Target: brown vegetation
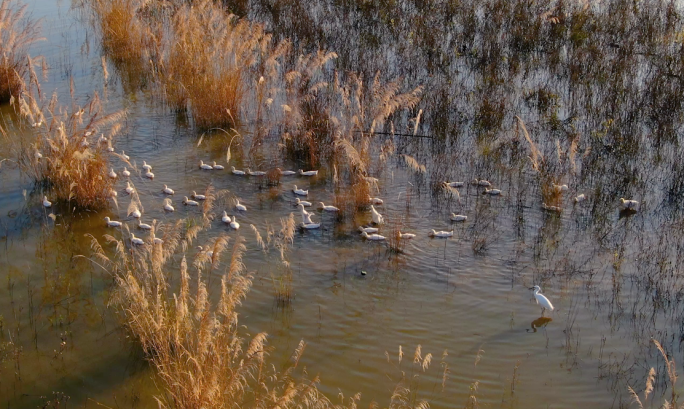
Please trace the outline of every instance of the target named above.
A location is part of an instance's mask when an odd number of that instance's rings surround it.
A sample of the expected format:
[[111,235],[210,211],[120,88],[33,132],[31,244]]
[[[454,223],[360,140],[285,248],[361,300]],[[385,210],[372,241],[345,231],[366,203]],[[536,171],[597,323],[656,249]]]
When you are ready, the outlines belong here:
[[5,103],[12,97],[17,98],[24,89],[27,74],[33,70],[34,61],[29,56],[27,52],[30,45],[38,40],[39,24],[34,19],[26,18],[26,5],[22,5],[19,1],[9,0],[1,0],[0,5],[0,103]]

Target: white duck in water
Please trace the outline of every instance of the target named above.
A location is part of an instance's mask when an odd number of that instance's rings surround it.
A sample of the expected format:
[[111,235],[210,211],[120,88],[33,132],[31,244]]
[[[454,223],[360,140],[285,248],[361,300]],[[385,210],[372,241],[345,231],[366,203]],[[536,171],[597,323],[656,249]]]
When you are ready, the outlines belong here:
[[448,181],[444,182],[445,185],[450,187],[457,188],[465,186],[465,182],[451,182]]
[[485,194],[494,195],[499,195],[503,192],[499,189],[491,189],[485,188]]
[[402,233],[400,230],[398,233],[399,238],[402,239],[412,239],[416,237],[416,235],[411,233]]
[[130,161],[130,157],[128,155],[127,156],[123,150],[122,149],[121,156],[121,157],[128,161],[129,159]]
[[165,184],[163,189],[162,190],[163,193],[169,195],[174,195],[175,193],[175,191],[174,190],[170,188]]
[[308,195],[308,190],[298,189],[297,185],[293,185],[293,192],[295,195],[306,196]]
[[300,226],[303,229],[316,229],[320,228],[320,223],[301,223]]
[[279,169],[281,168],[276,168],[277,171],[283,176],[288,176],[295,175],[296,173],[296,172],[289,170],[284,170],[286,171]]
[[203,170],[213,170],[213,168],[212,166],[208,164],[204,164],[202,160],[200,160],[199,164],[199,168]]
[[201,194],[197,194],[196,191],[193,191],[192,196],[194,199],[199,200],[206,200],[206,196]]
[[224,166],[220,165],[219,165],[214,161],[212,166],[214,170],[224,170]]
[[320,209],[321,207],[324,211],[333,212],[338,212],[339,210],[339,208],[330,205],[326,205],[322,202],[320,202]]
[[127,185],[127,186],[124,190],[128,195],[132,194],[135,190],[134,188],[128,180]]
[[262,171],[251,171],[248,167],[246,170],[249,175],[252,176],[265,176],[266,174],[266,172]]
[[361,233],[361,236],[368,240],[377,241],[382,241],[386,239],[384,236],[377,234],[370,234],[370,235],[364,231],[364,232]]
[[113,168],[112,168],[109,173],[108,176],[113,179],[116,179],[118,176],[114,170]]
[[534,296],[537,302],[542,308],[542,317],[543,315],[545,310],[547,309],[551,311],[555,310],[552,304],[548,299],[547,297],[540,293],[541,289],[538,285],[533,286],[535,287],[530,288],[530,290],[534,290]]
[[42,203],[42,204],[45,208],[49,208],[53,205],[52,204],[47,198],[47,196],[44,196]]
[[141,216],[141,213],[139,209],[135,208],[134,208],[129,215],[130,216],[134,218],[138,218],[138,220]]
[[467,216],[465,215],[458,214],[452,213],[450,217],[450,220],[456,222],[463,222],[467,220]]
[[381,205],[385,202],[381,199],[376,197],[370,197],[369,195],[367,199],[368,203],[369,203],[373,205]]
[[306,207],[308,207],[312,206],[312,203],[307,201],[303,201],[298,198],[296,198],[295,203],[297,206],[301,204],[302,205]]
[[131,173],[130,174],[130,170],[129,172],[125,166],[123,172],[122,170],[122,175],[125,177],[129,177]]
[[364,232],[369,234],[376,233],[380,230],[379,229],[375,227],[366,227],[360,226],[359,229],[360,232]]
[[155,175],[149,170],[144,174],[144,177],[151,179],[154,179]]
[[574,202],[576,203],[580,203],[586,200],[586,198],[585,194],[580,194],[574,198]]
[[555,184],[553,184],[553,187],[554,191],[558,193],[567,191],[568,189],[568,185],[566,184],[559,185]]
[[142,239],[135,237],[136,236],[132,233],[131,232],[131,237],[130,239],[132,244],[137,245],[144,245],[144,241]]
[[235,205],[236,210],[241,211],[247,211],[247,207],[241,204],[240,204],[239,200],[236,199],[236,207]]
[[152,170],[152,166],[146,163],[146,161],[143,161],[142,169],[147,171],[151,171]]
[[244,171],[235,169],[235,167],[233,166],[231,166],[231,172],[236,175],[245,175],[245,173]]
[[240,224],[236,221],[236,216],[234,215],[231,222],[229,223],[230,227],[236,230],[240,228]]
[[639,207],[639,202],[635,200],[627,200],[623,198],[620,199],[621,204],[620,205],[623,210],[635,210]]
[[372,220],[374,224],[379,224],[377,225],[384,224],[384,219],[382,215],[378,212],[375,209],[373,205],[371,205]]
[[123,224],[119,221],[115,221],[111,220],[110,219],[108,216],[104,218],[104,219],[108,227],[121,227],[122,225]]
[[152,226],[148,224],[144,223],[140,220],[139,221],[138,227],[143,230],[151,230],[152,228]]
[[186,205],[193,206],[198,206],[199,204],[197,201],[191,200],[186,196],[185,195],[183,203]]
[[429,234],[429,236],[433,237],[442,238],[448,238],[453,237],[453,231],[435,231],[433,228]]
[[301,169],[300,168],[299,173],[300,175],[305,176],[315,176],[318,174],[318,170],[304,171]]
[[168,212],[174,212],[175,210],[171,203],[171,200],[167,198],[164,201],[163,209]]
[[226,211],[223,211],[222,220],[223,223],[230,224],[231,220],[230,216],[228,216]]
[[163,244],[163,240],[161,238],[157,238],[154,233],[155,232],[151,232],[150,234],[150,238],[153,244]]

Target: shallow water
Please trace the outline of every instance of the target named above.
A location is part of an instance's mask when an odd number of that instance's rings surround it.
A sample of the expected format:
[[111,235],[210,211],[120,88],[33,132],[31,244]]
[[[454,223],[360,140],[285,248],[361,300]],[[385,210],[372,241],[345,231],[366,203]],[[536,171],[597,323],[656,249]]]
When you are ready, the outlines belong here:
[[[490,198],[471,185],[460,190],[460,201],[435,198],[423,181],[394,158],[375,173],[385,205],[377,207],[387,218],[405,218],[404,230],[416,233],[401,255],[389,254],[383,244],[362,241],[355,231],[357,224],[370,222],[370,213],[340,224],[330,215],[318,213],[323,229],[297,233],[289,258],[294,272],[294,302],[283,309],[274,302],[272,277],[279,273],[258,248],[249,224],[263,232],[294,211],[291,184],[310,189],[309,199],[333,203],[334,187],[323,171],[317,178],[284,177],[279,188],[262,187],[255,178],[233,176],[228,170],[206,172],[197,168],[199,160],[225,162],[225,137],[217,133],[202,139],[177,116],[150,102],[141,91],[132,95],[115,77],[104,90],[96,37],[78,10],[63,1],[36,0],[28,4],[35,16],[42,17],[46,40],[38,44],[34,54],[44,54],[51,68],[43,91],[68,95],[69,75],[73,75],[79,101],[86,102],[95,90],[105,97],[108,111],[127,108],[126,132],[117,139],[116,151],[124,150],[139,167],[143,159],[154,166],[154,182],[132,175],[144,207],[143,222],[168,222],[199,212],[181,204],[181,198],[194,190],[201,192],[210,184],[240,198],[249,211],[237,215],[249,248],[244,260],[256,279],[239,317],[250,333],[269,332],[275,362],[285,362],[302,338],[308,345],[302,361],[310,375],[321,374],[321,388],[330,398],[361,392],[364,406],[374,399],[385,406],[401,373],[423,372],[411,363],[416,345],[434,356],[429,370],[420,378],[419,397],[429,399],[434,408],[460,406],[466,403],[471,383],[479,381],[477,396],[483,406],[577,408],[627,407],[627,384],[640,391],[650,365],[659,369],[657,402],[666,391],[662,363],[648,339],[659,338],[681,366],[681,273],[663,273],[661,281],[646,289],[639,275],[657,263],[658,238],[677,244],[680,240],[664,202],[661,182],[627,187],[646,200],[641,212],[629,216],[618,213],[617,202],[595,199],[573,207],[575,193],[600,191],[603,181],[593,175],[572,185],[563,200],[563,216],[545,213],[538,207],[539,188],[532,175],[485,163],[488,157],[468,158],[469,142],[459,141],[450,148],[466,152],[448,157],[449,175],[467,181],[476,176],[489,178],[504,195]],[[55,222],[40,205],[41,192],[9,164],[0,168],[0,219],[2,226],[0,265],[0,348],[9,341],[22,348],[20,356],[7,355],[0,368],[0,402],[7,407],[36,407],[64,392],[75,406],[94,406],[96,401],[109,406],[149,407],[155,404],[153,374],[107,304],[113,282],[106,272],[76,255],[89,254],[90,241],[85,235],[120,234],[104,226],[103,216],[124,220],[129,200],[122,191],[126,183],[118,181],[119,203],[106,212],[73,214],[69,208],[54,208]],[[398,141],[405,151],[433,165],[434,141]],[[271,166],[298,169],[301,163],[251,163],[239,146],[230,165],[266,169]],[[538,283],[557,309],[539,321],[541,311],[528,288]],[[173,214],[162,212],[162,184],[176,189]],[[220,233],[237,234],[217,221],[197,239],[199,245]],[[453,239],[430,239],[426,233],[431,229],[455,231]],[[465,213],[469,221],[460,224],[448,222],[450,212]],[[449,369],[446,387],[442,391],[442,356]],[[487,240],[484,250],[476,253],[472,247],[479,238]],[[657,171],[641,168],[648,180],[658,179]],[[396,362],[400,345],[405,353],[401,366]],[[660,298],[670,288],[672,297]],[[123,166],[113,159],[117,172]]]

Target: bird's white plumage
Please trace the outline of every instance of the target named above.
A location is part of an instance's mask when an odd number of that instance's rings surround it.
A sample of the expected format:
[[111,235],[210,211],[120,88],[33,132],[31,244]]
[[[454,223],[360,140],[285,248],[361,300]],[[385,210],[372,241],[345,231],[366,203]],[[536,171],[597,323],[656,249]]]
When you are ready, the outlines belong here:
[[543,308],[542,311],[542,316],[543,314],[545,309],[552,311],[554,310],[554,307],[547,297],[540,293],[541,290],[539,286],[535,284],[535,286],[531,288],[534,292],[534,296],[535,298],[537,303]]

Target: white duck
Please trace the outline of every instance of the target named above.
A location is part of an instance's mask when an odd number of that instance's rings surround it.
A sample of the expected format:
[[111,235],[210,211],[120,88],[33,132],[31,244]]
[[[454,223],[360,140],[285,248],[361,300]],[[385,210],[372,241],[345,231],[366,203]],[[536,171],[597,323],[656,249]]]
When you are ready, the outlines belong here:
[[382,215],[378,212],[375,209],[373,205],[371,205],[372,220],[374,224],[379,224],[377,225],[384,224],[384,219]]
[[450,220],[456,222],[462,222],[467,220],[467,216],[465,215],[458,214],[452,213],[450,217]]
[[295,172],[290,170],[286,170],[284,171],[279,168],[276,168],[282,176],[289,176],[294,175],[297,173]]
[[266,172],[262,171],[251,171],[248,167],[246,170],[249,175],[254,176],[265,176],[266,174]]
[[191,200],[186,196],[185,195],[183,203],[186,205],[193,206],[198,206],[199,204],[197,201]]
[[125,177],[129,177],[131,173],[130,174],[130,170],[129,172],[125,166],[123,172],[122,170],[122,175]]
[[503,192],[499,189],[491,189],[485,188],[485,194],[494,195],[499,195]]
[[627,210],[635,210],[639,207],[639,202],[635,200],[627,200],[623,198],[620,199],[621,204],[620,205],[622,209]]
[[371,234],[372,233],[376,233],[380,230],[378,228],[374,227],[366,227],[360,226],[359,229],[360,232],[363,232]]
[[315,176],[318,174],[318,170],[304,171],[301,169],[300,168],[299,173],[300,175],[305,176]]
[[196,191],[193,191],[192,197],[197,200],[206,200],[206,196],[201,194],[197,194]]
[[336,207],[331,205],[325,205],[324,202],[320,202],[320,209],[321,207],[324,211],[333,212],[338,212],[339,210],[340,209]]
[[35,159],[39,160],[42,159],[43,155],[40,153],[42,152],[36,151],[34,154]]
[[208,164],[204,164],[202,160],[200,160],[199,163],[199,168],[203,170],[213,170],[213,168],[212,166]]
[[574,198],[574,202],[577,203],[578,203],[582,202],[586,200],[586,198],[585,194],[580,194]]
[[399,231],[398,234],[399,238],[404,239],[412,239],[416,237],[416,235],[411,233],[403,233]]
[[213,164],[212,166],[214,170],[224,170],[224,166],[220,165],[219,165],[214,161],[213,160]]
[[144,174],[145,177],[150,179],[154,179],[155,175],[149,170]]
[[368,240],[379,241],[381,241],[387,239],[383,236],[378,234],[370,234],[370,235],[364,231],[364,232],[361,233],[361,236]]
[[293,191],[295,195],[306,196],[308,195],[308,190],[299,189],[298,190],[297,185],[293,185]]
[[143,230],[151,230],[152,228],[152,226],[148,224],[144,223],[140,220],[139,221],[138,227]]
[[163,193],[169,195],[174,195],[175,193],[175,191],[174,190],[170,188],[165,184],[163,189],[162,190]]
[[130,195],[131,194],[135,191],[134,187],[132,186],[130,182],[127,182],[127,186],[124,190],[126,193]]
[[371,197],[369,195],[367,199],[368,203],[375,205],[381,205],[385,202],[381,199],[376,197]]
[[301,223],[300,226],[301,228],[306,229],[316,229],[320,228],[320,223]]
[[231,166],[231,172],[236,175],[245,175],[245,173],[244,171],[235,169],[235,167],[233,166]]
[[312,214],[308,212],[306,212],[301,206],[301,212],[302,220],[304,224],[310,224],[314,223],[312,219],[311,220]]
[[229,223],[230,227],[236,230],[240,228],[240,224],[236,221],[236,216],[233,216],[232,221]]
[[171,200],[167,198],[164,201],[163,209],[168,212],[174,212],[175,210],[171,203]]
[[128,155],[127,156],[123,150],[122,149],[121,156],[122,157],[126,160],[128,160],[126,161],[130,160],[130,157]]
[[239,200],[236,199],[236,207],[235,205],[236,210],[241,211],[247,211],[247,207],[241,204],[240,204]]
[[110,193],[110,197],[114,198],[118,196],[118,194],[115,190],[111,189],[110,188],[109,195]]
[[199,252],[204,252],[210,259],[213,258],[213,252],[208,246],[206,250],[202,247],[204,246],[197,246],[197,249],[201,251]]
[[106,216],[104,219],[108,227],[121,227],[122,225],[123,224],[119,221],[116,221],[110,220],[110,217]]
[[49,208],[53,205],[52,204],[47,198],[47,196],[44,196],[42,203],[42,204],[45,208]]
[[140,219],[139,218],[141,217],[141,213],[140,210],[135,207],[131,213],[130,212],[129,216]]
[[115,179],[118,177],[118,176],[114,170],[113,168],[112,168],[108,175],[110,178]]
[[226,211],[223,211],[222,220],[223,223],[229,224],[231,223],[231,219],[230,216],[228,216]]
[[429,236],[433,237],[442,238],[446,238],[453,237],[453,231],[435,231],[433,228],[429,234]]
[[152,170],[152,166],[146,163],[146,161],[143,161],[142,169],[147,171],[151,171]]
[[163,244],[163,240],[161,238],[157,238],[154,233],[155,232],[151,232],[150,235],[151,240],[153,244]]
[[112,145],[111,146],[111,141],[108,141],[108,146],[106,150],[111,153],[113,153],[115,151]]
[[302,205],[308,207],[312,206],[312,203],[307,201],[303,201],[298,198],[296,198],[295,201],[295,205],[297,206],[301,204]]
[[144,245],[144,241],[142,239],[135,237],[136,236],[132,233],[131,232],[131,237],[130,239],[132,244],[139,245]]

